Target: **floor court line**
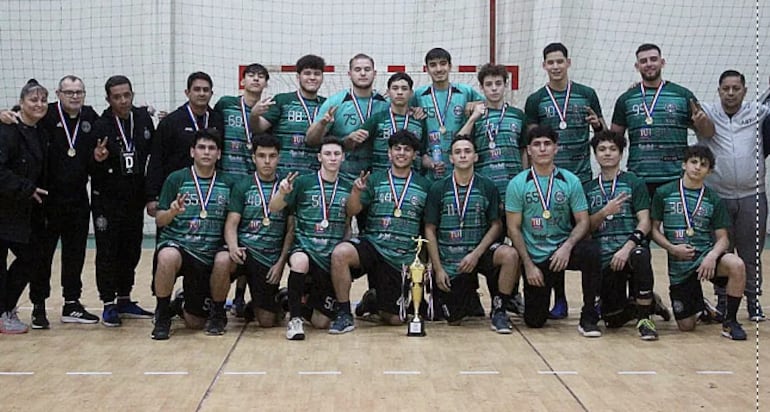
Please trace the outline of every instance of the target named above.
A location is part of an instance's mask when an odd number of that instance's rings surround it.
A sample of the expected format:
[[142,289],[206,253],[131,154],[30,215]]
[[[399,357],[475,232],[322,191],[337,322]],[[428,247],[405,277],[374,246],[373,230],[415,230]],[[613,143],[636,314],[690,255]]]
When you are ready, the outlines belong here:
[[28,376],[36,374],[34,373],[36,372],[26,371],[20,371],[16,372],[0,372],[0,376]]
[[478,370],[480,371],[459,371],[459,375],[499,375],[500,373],[499,371],[493,370],[486,371],[482,371]]
[[703,375],[732,375],[734,371],[718,370],[703,370],[701,371],[696,371],[696,374]]

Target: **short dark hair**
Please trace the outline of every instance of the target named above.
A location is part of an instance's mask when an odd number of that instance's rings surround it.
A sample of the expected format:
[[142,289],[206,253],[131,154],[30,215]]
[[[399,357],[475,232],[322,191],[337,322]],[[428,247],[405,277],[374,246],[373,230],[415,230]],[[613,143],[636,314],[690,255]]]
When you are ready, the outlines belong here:
[[22,88],[20,94],[20,99],[24,99],[27,96],[33,93],[42,93],[47,98],[48,94],[48,90],[43,86],[34,78],[28,80],[26,84]]
[[324,145],[329,144],[334,144],[338,145],[342,148],[344,149],[344,147],[341,139],[336,136],[331,135],[327,135],[322,138],[322,139],[318,149],[319,154],[321,150]]
[[710,148],[706,146],[698,144],[688,146],[686,149],[685,148],[683,162],[686,163],[689,159],[694,158],[698,158],[707,160],[710,166],[710,169],[713,170],[715,166],[715,158],[713,153]]
[[397,81],[404,80],[406,81],[409,86],[410,89],[414,88],[413,87],[413,79],[407,73],[403,72],[397,72],[390,77],[387,82],[387,87],[390,88],[392,84],[393,83]]
[[661,50],[657,45],[650,43],[644,43],[638,47],[635,53],[637,57],[639,53],[644,51],[655,50],[657,51],[659,55],[662,55]]
[[411,147],[416,152],[420,150],[420,142],[416,135],[410,131],[405,129],[401,129],[395,133],[390,136],[388,140],[388,144],[389,148],[398,145],[406,145]]
[[275,148],[279,153],[282,147],[281,142],[278,138],[271,134],[267,133],[261,133],[253,136],[252,139],[252,153],[256,153],[257,147],[264,147],[271,148],[269,147]]
[[562,52],[565,58],[568,58],[568,50],[565,45],[559,42],[554,42],[548,44],[543,50],[543,55],[544,61],[548,53],[557,52]]
[[366,59],[370,61],[373,67],[375,66],[375,63],[373,58],[366,54],[362,53],[359,53],[355,55],[349,60],[349,69],[351,69],[354,61],[360,59]]
[[252,63],[245,67],[243,72],[242,79],[244,78],[246,74],[251,73],[264,76],[267,81],[270,77],[267,69],[262,65],[258,63]]
[[450,65],[452,62],[450,53],[446,50],[442,48],[434,48],[429,50],[425,56],[425,64],[427,65],[430,60],[443,59],[447,60]]
[[194,72],[189,75],[187,79],[187,89],[189,90],[195,80],[203,80],[209,83],[210,87],[213,88],[213,82],[211,78],[208,74],[204,72],[198,71],[199,72]]
[[626,142],[625,138],[623,134],[617,133],[606,129],[595,133],[591,140],[590,139],[590,144],[594,152],[595,153],[599,144],[605,141],[613,143],[617,146],[618,150],[622,153],[626,146]]
[[540,137],[545,137],[549,138],[552,142],[557,143],[558,141],[558,133],[554,129],[549,126],[545,125],[539,125],[532,128],[527,134],[527,145],[529,145],[533,139]]
[[477,78],[480,84],[483,84],[485,78],[489,76],[499,76],[503,77],[504,82],[508,82],[509,74],[506,66],[488,63],[483,65],[480,69],[478,73]]
[[298,59],[296,63],[296,71],[299,75],[303,70],[308,69],[320,70],[323,72],[325,66],[325,62],[323,58],[312,54],[308,54]]
[[741,83],[745,88],[745,76],[741,73],[735,70],[726,70],[720,75],[719,80],[720,87],[722,83],[725,78],[730,77],[739,77],[741,81]]
[[133,91],[131,82],[126,76],[122,75],[116,75],[109,77],[105,84],[105,91],[108,98],[110,95],[111,88],[119,85],[128,84],[130,90]]
[[200,129],[195,132],[193,141],[191,147],[194,148],[200,140],[210,140],[214,142],[219,150],[223,149],[222,148],[222,141],[221,132],[217,128],[211,127],[210,128]]
[[452,148],[457,142],[462,141],[469,141],[471,144],[474,150],[474,152],[476,152],[476,148],[474,139],[470,135],[464,134],[456,134],[452,139],[451,143],[450,144],[450,154]]

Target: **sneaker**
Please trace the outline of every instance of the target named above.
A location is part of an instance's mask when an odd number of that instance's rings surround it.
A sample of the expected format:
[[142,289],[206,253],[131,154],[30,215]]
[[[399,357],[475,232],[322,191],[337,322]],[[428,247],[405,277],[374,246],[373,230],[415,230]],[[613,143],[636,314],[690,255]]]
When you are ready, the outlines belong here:
[[650,319],[640,319],[637,324],[637,329],[639,332],[641,340],[657,340],[658,336],[654,322]]
[[593,323],[581,320],[578,326],[578,331],[585,337],[601,337],[602,335],[601,331],[596,323]]
[[699,316],[699,320],[704,323],[708,324],[713,323],[721,323],[723,320],[724,314],[717,309],[707,298],[703,299],[704,306],[703,310]]
[[220,308],[212,308],[209,313],[208,319],[206,320],[204,329],[206,335],[215,336],[219,336],[225,334],[226,318],[226,313],[223,306]]
[[98,323],[99,317],[87,311],[79,301],[75,301],[73,302],[67,303],[63,306],[61,320],[62,323],[70,323],[93,324]]
[[508,334],[512,333],[512,325],[505,311],[503,310],[497,310],[492,314],[491,329],[500,334]]
[[555,302],[553,307],[549,313],[549,319],[563,319],[567,317],[568,311],[568,305],[566,300],[559,300]]
[[156,312],[154,320],[154,327],[151,334],[151,338],[154,340],[168,340],[170,336],[171,330],[171,318],[169,315],[163,316],[163,314]]
[[376,290],[372,289],[368,289],[363,295],[361,299],[357,305],[356,304],[355,313],[356,317],[362,317],[373,314],[377,313],[376,303],[377,304]]
[[183,311],[184,303],[184,289],[179,289],[175,292],[174,296],[169,305],[170,317],[178,316],[180,318],[184,319],[184,309]]
[[766,320],[766,318],[761,305],[757,297],[756,296],[750,297],[747,296],[746,302],[747,304],[747,309],[749,316],[750,321],[755,322],[761,322]]
[[255,301],[251,300],[246,304],[244,312],[244,317],[243,317],[245,322],[252,322],[256,319],[254,302]]
[[667,322],[671,320],[671,313],[665,305],[660,295],[656,293],[653,293],[654,309],[654,314],[660,316],[663,320]]
[[33,304],[33,309],[31,319],[31,325],[32,329],[50,329],[50,324],[47,318],[45,303],[42,304]]
[[722,336],[729,338],[733,340],[746,340],[747,336],[741,325],[736,321],[728,321],[722,324]]
[[288,340],[305,340],[305,335],[303,327],[303,323],[302,318],[294,317],[288,322],[286,336]]
[[104,309],[102,315],[102,322],[105,326],[110,327],[118,327],[122,325],[120,314],[118,313],[117,304],[105,304]]
[[328,331],[331,334],[342,334],[353,331],[355,328],[354,320],[351,314],[342,311],[338,311],[336,317],[332,322]]
[[154,315],[153,312],[146,311],[138,305],[136,301],[125,300],[127,301],[119,301],[116,306],[117,312],[120,318],[135,319],[152,319]]
[[243,318],[244,316],[245,308],[246,304],[245,300],[241,297],[242,298],[237,298],[232,301],[232,306],[231,311],[232,315],[233,315],[238,318]]
[[17,334],[28,333],[29,327],[19,319],[16,309],[10,311],[2,313],[0,316],[0,333],[7,334]]
[[521,293],[516,293],[509,301],[508,305],[506,309],[507,311],[515,314],[520,316],[524,316],[524,302],[523,297]]

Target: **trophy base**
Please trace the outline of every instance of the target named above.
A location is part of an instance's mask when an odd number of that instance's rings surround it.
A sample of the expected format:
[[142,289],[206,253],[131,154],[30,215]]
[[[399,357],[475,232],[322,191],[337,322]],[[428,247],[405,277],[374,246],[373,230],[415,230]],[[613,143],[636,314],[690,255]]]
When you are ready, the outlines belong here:
[[408,329],[407,336],[414,337],[422,337],[426,336],[425,329],[424,321],[419,317],[415,317],[408,322]]

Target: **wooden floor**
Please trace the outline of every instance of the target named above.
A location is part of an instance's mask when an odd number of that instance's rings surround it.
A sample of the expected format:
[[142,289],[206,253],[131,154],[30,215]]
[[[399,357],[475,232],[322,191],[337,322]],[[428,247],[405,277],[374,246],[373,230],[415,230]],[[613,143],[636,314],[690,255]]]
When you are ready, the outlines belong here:
[[[561,411],[754,411],[757,400],[756,376],[762,405],[769,403],[770,372],[764,361],[757,375],[757,349],[765,350],[764,339],[770,323],[749,323],[744,307],[738,317],[749,334],[749,341],[733,342],[721,337],[719,325],[699,325],[694,333],[677,332],[674,323],[655,319],[661,338],[655,342],[642,342],[632,326],[606,332],[600,339],[585,339],[576,332],[579,309],[579,274],[568,271],[567,281],[570,315],[568,319],[550,322],[541,330],[527,329],[520,318],[514,318],[515,330],[511,336],[491,333],[487,320],[475,319],[458,328],[441,323],[428,324],[426,338],[406,338],[404,327],[385,327],[358,320],[356,332],[338,336],[307,328],[307,341],[291,342],[285,339],[285,326],[265,330],[231,317],[225,336],[213,337],[184,329],[181,321],[175,321],[171,340],[157,343],[149,338],[152,325],[150,320],[126,320],[122,328],[58,323],[62,301],[58,280],[54,280],[53,297],[48,302],[52,329],[15,336],[0,334],[0,411],[33,411],[274,410],[365,411],[376,410],[507,411],[552,410]],[[151,251],[144,251],[134,295],[145,308],[155,308],[148,288]],[[88,250],[83,304],[102,314],[93,279],[93,250]],[[653,250],[657,288],[668,305],[665,260],[661,250]],[[20,311],[21,319],[29,321],[31,308],[25,292]],[[353,299],[360,296],[366,283],[358,280],[354,285]]]

